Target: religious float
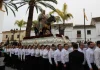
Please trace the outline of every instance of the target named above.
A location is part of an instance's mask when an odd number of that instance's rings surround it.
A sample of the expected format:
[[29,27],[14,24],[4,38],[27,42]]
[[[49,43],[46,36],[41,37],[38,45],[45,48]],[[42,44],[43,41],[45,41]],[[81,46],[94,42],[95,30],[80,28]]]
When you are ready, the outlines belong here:
[[43,45],[41,44],[46,45],[50,45],[55,44],[55,45],[59,44],[63,44],[62,45],[66,43],[69,44],[70,44],[70,40],[66,37],[62,35],[56,34],[57,35],[50,34],[49,35],[39,36],[37,36],[25,37],[22,42],[23,45],[31,45],[35,44],[33,45],[38,44]]

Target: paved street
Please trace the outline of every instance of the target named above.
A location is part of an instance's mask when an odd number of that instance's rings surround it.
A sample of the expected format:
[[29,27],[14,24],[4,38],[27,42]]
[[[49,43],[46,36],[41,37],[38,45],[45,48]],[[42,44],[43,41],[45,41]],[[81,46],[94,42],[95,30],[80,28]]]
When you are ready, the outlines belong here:
[[5,70],[16,70],[18,69],[13,69],[9,67],[5,67]]

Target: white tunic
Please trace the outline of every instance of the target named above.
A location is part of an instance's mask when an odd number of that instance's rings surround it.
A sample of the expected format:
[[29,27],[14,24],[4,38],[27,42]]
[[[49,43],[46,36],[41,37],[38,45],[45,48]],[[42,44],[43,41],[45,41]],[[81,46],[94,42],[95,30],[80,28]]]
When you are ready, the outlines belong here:
[[91,63],[94,63],[94,49],[88,48],[86,51],[86,60],[89,67],[90,68],[92,68]]
[[61,60],[64,65],[66,62],[69,62],[69,51],[65,49],[64,48],[61,52]]
[[98,47],[97,46],[94,52],[95,62],[95,63],[99,70],[100,68],[100,48]]
[[54,60],[57,65],[60,60],[61,62],[61,51],[58,49],[57,49],[54,54]]

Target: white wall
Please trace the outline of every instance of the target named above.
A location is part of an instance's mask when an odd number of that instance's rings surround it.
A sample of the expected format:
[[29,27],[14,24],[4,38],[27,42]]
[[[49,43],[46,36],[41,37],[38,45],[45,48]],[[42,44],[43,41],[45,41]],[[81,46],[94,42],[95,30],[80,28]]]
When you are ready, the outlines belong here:
[[96,40],[100,40],[100,22],[96,22]]
[[[85,29],[73,29],[73,41],[76,42],[78,40],[83,41],[85,41],[84,37],[85,39],[84,30]],[[95,42],[96,40],[96,29],[94,28],[86,28],[86,40],[90,40],[91,38],[91,41]],[[77,31],[80,30],[81,30],[81,38],[79,39],[80,38],[77,39]],[[87,30],[91,30],[91,35],[87,35]]]
[[0,11],[0,42],[2,42],[2,28],[4,16],[4,13]]

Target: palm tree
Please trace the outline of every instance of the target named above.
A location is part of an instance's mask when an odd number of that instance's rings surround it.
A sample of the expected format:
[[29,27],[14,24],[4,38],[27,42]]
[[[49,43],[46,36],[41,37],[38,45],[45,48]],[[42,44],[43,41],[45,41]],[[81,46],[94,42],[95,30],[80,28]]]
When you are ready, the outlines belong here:
[[19,43],[20,41],[20,40],[21,28],[25,26],[26,22],[23,20],[16,20],[15,25],[16,25],[20,28],[19,35]]
[[0,11],[5,12],[2,8],[3,5],[5,9],[8,16],[8,8],[13,12],[14,16],[16,16],[15,13],[14,9],[15,10],[17,11],[18,8],[17,8],[16,4],[12,3],[15,1],[13,0],[8,0],[10,1],[6,0],[0,0]]
[[73,16],[72,14],[67,12],[67,4],[65,2],[63,5],[63,10],[62,11],[58,9],[57,9],[54,11],[53,11],[49,13],[54,13],[55,12],[59,15],[62,20],[63,24],[63,25],[62,29],[63,28],[62,30],[60,26],[60,32],[59,30],[60,34],[64,35],[65,26],[64,28],[65,21],[70,19],[74,17]]
[[50,4],[46,2],[52,2],[56,4],[57,4],[57,1],[55,0],[20,0],[22,1],[15,4],[20,4],[19,8],[20,7],[21,7],[27,4],[29,5],[28,10],[29,8],[29,13],[28,18],[26,30],[26,37],[29,37],[30,35],[32,23],[33,17],[34,8],[36,8],[38,14],[38,10],[42,11],[42,9],[40,5],[42,5],[51,9],[55,10],[55,8]]

